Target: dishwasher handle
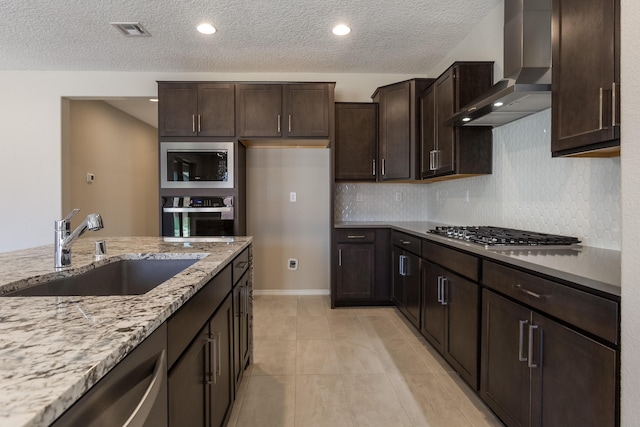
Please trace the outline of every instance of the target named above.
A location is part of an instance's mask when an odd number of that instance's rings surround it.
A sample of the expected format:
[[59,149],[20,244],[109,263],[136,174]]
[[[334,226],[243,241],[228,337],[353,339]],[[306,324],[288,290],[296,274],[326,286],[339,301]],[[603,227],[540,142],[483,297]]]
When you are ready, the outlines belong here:
[[143,427],[153,407],[156,402],[166,375],[166,351],[163,349],[156,361],[151,381],[144,394],[136,407],[126,421],[124,422],[123,427]]

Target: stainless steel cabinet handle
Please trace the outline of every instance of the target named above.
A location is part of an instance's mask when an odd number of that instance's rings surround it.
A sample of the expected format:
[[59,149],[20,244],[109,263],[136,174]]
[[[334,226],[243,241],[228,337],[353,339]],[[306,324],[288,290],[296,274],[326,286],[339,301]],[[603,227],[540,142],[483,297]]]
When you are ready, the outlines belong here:
[[338,258],[338,266],[341,267],[342,265],[342,249],[339,249]]
[[277,132],[280,133],[281,131],[281,115],[277,115]]
[[400,240],[400,243],[404,245],[408,245],[412,243],[410,242],[412,241]]
[[195,122],[195,115],[192,115],[192,132],[196,133]]
[[[213,337],[210,335],[208,339],[207,337],[207,342],[208,342],[213,345],[213,349],[212,351],[210,350],[214,358],[213,365],[214,372],[213,373],[213,383],[217,385],[218,369],[218,359],[219,353],[217,349],[219,346],[217,337]],[[217,333],[215,333],[215,335],[220,335]]]
[[544,295],[539,294],[529,290],[525,288],[520,284],[516,284],[512,286],[518,289],[524,293],[535,298],[540,299],[544,298]]
[[400,270],[399,272],[401,276],[406,276],[407,274],[406,263],[407,257],[403,255],[400,255],[399,260],[399,266]]
[[372,175],[375,176],[376,176],[376,161],[374,158],[372,161]]
[[246,261],[241,261],[243,262],[239,262],[235,267],[239,269],[243,269],[247,266],[248,262]]
[[201,116],[202,115],[198,114],[198,132],[201,132]]
[[448,305],[448,286],[449,280],[445,277],[443,277],[442,282],[442,305]]
[[385,174],[385,160],[383,157],[382,162],[381,175],[384,176]]
[[221,334],[219,331],[217,334],[217,375],[221,377]]
[[290,133],[292,130],[292,117],[290,113],[288,116],[288,132]]
[[437,301],[438,303],[442,303],[442,281],[443,277],[442,276],[438,276],[437,281]]
[[350,239],[363,239],[367,236],[361,235],[348,235],[347,238]]
[[156,362],[150,383],[138,404],[126,421],[124,422],[123,427],[142,427],[145,423],[153,407],[156,402],[166,374],[166,369],[165,358],[166,360],[165,350],[162,350]]
[[429,168],[430,171],[436,170],[435,163],[435,155],[436,151],[435,150],[431,150],[429,154],[430,161]]
[[612,84],[612,103],[611,107],[612,111],[612,119],[611,124],[612,126],[616,126],[616,84],[614,81]]
[[525,362],[529,359],[526,357],[524,357],[523,353],[524,331],[524,325],[528,324],[528,320],[519,320],[519,338],[518,357],[520,362]]
[[533,331],[537,329],[538,329],[538,325],[529,325],[528,338],[528,367],[531,368],[537,368],[538,364],[533,363]]
[[249,316],[249,291],[248,282],[246,283],[244,287],[244,300],[245,308],[244,312],[245,316]]
[[603,129],[603,89],[601,86],[599,89],[599,129]]

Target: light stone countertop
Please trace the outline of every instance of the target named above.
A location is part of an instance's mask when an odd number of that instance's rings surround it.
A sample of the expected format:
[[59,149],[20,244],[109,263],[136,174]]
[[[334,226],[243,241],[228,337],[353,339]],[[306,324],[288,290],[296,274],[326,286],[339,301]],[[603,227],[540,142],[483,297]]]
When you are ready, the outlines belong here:
[[0,254],[0,295],[24,286],[57,278],[81,273],[98,265],[122,259],[138,259],[197,258],[199,261],[144,295],[67,297],[0,297],[0,427],[48,426],[133,349],[149,335],[235,257],[252,242],[252,237],[235,237],[226,242],[205,242],[171,243],[157,237],[130,237],[126,238],[107,238],[107,258],[98,262],[93,261],[94,239],[82,238],[72,247],[72,266],[62,271],[53,269],[53,245],[44,246]]
[[401,222],[386,221],[378,222],[336,222],[335,228],[376,228],[385,227],[404,232],[458,249],[472,253],[486,259],[506,263],[538,273],[569,282],[590,291],[619,300],[621,292],[621,260],[620,251],[584,246],[566,249],[538,247],[520,247],[516,248],[502,247],[487,248],[482,245],[444,237],[427,232],[431,229],[444,224],[425,221]]

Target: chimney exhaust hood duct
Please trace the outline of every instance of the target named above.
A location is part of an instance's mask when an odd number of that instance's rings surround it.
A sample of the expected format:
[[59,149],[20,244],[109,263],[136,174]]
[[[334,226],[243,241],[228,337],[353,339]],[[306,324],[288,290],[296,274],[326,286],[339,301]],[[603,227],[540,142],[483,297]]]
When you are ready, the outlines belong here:
[[446,124],[456,126],[492,126],[497,127],[545,109],[551,107],[551,68],[552,58],[551,35],[551,0],[504,0],[504,79],[495,84],[488,92],[470,103],[449,119]]

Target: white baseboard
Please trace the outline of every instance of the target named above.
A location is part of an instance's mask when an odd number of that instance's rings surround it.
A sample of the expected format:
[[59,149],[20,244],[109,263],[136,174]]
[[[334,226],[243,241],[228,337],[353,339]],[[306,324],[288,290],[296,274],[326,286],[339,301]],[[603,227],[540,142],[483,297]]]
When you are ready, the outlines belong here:
[[273,290],[260,290],[254,289],[253,294],[257,296],[263,295],[276,296],[302,296],[325,295],[330,295],[330,289],[305,289]]

